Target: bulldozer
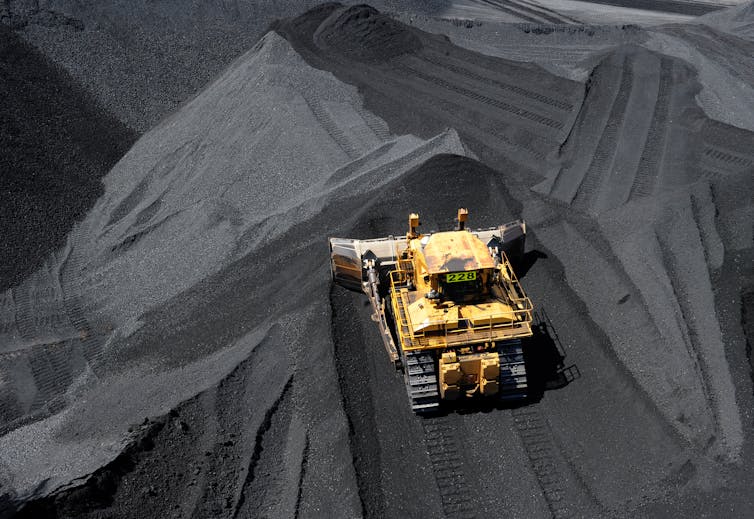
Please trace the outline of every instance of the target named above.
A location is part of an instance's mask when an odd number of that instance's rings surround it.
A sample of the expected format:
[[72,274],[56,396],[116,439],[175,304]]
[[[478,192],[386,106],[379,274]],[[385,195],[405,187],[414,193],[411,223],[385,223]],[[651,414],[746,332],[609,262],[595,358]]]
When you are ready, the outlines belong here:
[[420,223],[418,213],[409,214],[407,235],[364,240],[337,238],[329,238],[332,281],[348,289],[366,293],[371,303],[373,315],[389,358],[403,375],[411,407],[416,414],[436,413],[445,402],[472,399],[512,401],[527,399],[528,389],[523,347],[532,333],[532,305],[515,274],[513,264],[520,265],[523,258],[526,225],[520,219],[497,227],[471,230],[467,228],[468,210],[463,208],[458,210],[455,230],[422,234],[418,230]]

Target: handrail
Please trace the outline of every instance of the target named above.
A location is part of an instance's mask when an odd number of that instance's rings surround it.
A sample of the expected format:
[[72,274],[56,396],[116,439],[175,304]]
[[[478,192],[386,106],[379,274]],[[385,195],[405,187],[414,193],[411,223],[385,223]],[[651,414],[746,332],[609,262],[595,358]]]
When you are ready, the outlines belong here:
[[[445,320],[434,320],[425,323],[430,327],[435,326],[441,329],[428,332],[415,331],[410,319],[407,306],[404,302],[400,289],[409,287],[409,281],[412,277],[413,265],[410,260],[398,260],[398,269],[389,272],[390,283],[392,292],[398,296],[396,303],[403,311],[394,316],[397,324],[397,330],[403,339],[407,338],[414,342],[422,342],[426,338],[436,338],[444,336],[446,343],[462,335],[475,341],[480,341],[486,338],[491,341],[501,338],[500,332],[507,332],[520,328],[522,336],[530,333],[531,327],[533,306],[520,284],[507,258],[503,252],[501,264],[497,267],[501,272],[500,285],[504,290],[512,311],[494,313],[487,316],[487,324],[477,324],[469,328],[448,329]],[[508,322],[497,323],[493,322],[502,317]],[[404,327],[408,332],[407,337],[404,331]]]

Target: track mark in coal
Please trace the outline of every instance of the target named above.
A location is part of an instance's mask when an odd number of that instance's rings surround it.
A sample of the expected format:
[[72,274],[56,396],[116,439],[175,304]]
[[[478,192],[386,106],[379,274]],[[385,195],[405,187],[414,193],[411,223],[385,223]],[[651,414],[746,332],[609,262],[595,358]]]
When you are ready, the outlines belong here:
[[37,394],[31,408],[31,413],[47,406],[69,386],[72,381],[71,368],[68,364],[71,353],[71,347],[61,349],[53,348],[46,348],[29,358],[29,362],[37,390]]
[[370,376],[365,362],[362,344],[356,339],[362,337],[365,331],[361,323],[352,317],[358,313],[357,303],[361,297],[333,284],[330,289],[329,301],[331,312],[331,328],[333,336],[335,363],[343,408],[346,414],[349,430],[348,446],[350,450],[358,488],[358,493],[364,517],[383,517],[385,513],[385,502],[381,481],[382,459],[374,408],[369,390],[364,387]]
[[473,489],[468,484],[464,469],[463,452],[459,446],[454,434],[456,427],[446,417],[423,419],[422,423],[425,434],[425,442],[442,502],[442,506],[446,516],[450,518],[469,518],[476,517]]
[[349,180],[351,176],[363,168],[372,161],[376,161],[381,157],[388,153],[395,145],[395,141],[385,142],[385,143],[356,159],[349,162],[343,166],[335,170],[331,176],[327,179],[326,184],[331,185]]
[[337,124],[333,118],[322,104],[319,99],[310,95],[303,96],[303,97],[315,118],[336,143],[350,159],[357,159],[361,154],[360,150],[354,145],[345,133]]
[[[242,510],[262,510],[278,504],[278,495],[284,485],[285,475],[281,472],[285,469],[278,456],[265,456],[264,451],[271,448],[279,447],[281,442],[279,436],[285,436],[290,422],[290,412],[285,412],[286,416],[279,416],[293,383],[294,377],[290,375],[278,397],[266,411],[263,419],[256,432],[253,450],[240,496],[235,507],[233,517],[238,517]],[[258,481],[258,469],[264,465],[267,469],[262,482]],[[271,431],[276,432],[271,439],[269,435]]]
[[634,181],[630,191],[628,201],[651,195],[654,191],[663,157],[668,130],[668,117],[673,86],[673,62],[666,57],[662,57],[660,65],[660,76],[658,94],[650,127]]
[[441,87],[447,90],[468,98],[494,107],[526,120],[558,130],[562,130],[564,126],[562,122],[551,119],[522,108],[514,106],[501,100],[491,98],[465,88],[456,85],[443,79],[420,71],[404,63],[400,64],[396,63],[395,68],[403,71],[410,75]]
[[556,449],[552,441],[549,429],[539,410],[535,407],[530,406],[511,410],[513,419],[533,471],[540,485],[545,499],[554,519],[564,519],[570,517],[570,513],[564,501],[565,492],[560,483],[562,477],[557,467],[554,455]]
[[612,172],[612,168],[608,168],[615,153],[617,140],[624,121],[626,109],[633,86],[633,75],[632,64],[626,55],[623,59],[622,75],[618,91],[613,103],[610,115],[601,136],[593,158],[582,180],[572,204],[574,208],[585,212],[589,210],[605,180],[605,175]]
[[683,333],[684,343],[689,356],[692,360],[699,375],[699,379],[706,402],[714,417],[716,433],[720,433],[719,417],[711,398],[711,390],[708,372],[701,357],[698,345],[698,338],[693,330],[689,325],[692,312],[686,292],[683,288],[683,282],[680,276],[678,263],[665,240],[655,233],[655,240],[659,247],[663,266],[665,270],[676,302],[679,315],[676,315],[677,324]]
[[508,7],[501,3],[493,0],[480,0],[480,2],[484,3],[491,6],[500,11],[516,17],[530,22],[539,23],[546,21],[544,17],[534,17],[529,14],[527,14],[510,7]]
[[609,5],[624,8],[630,8],[671,13],[676,13],[691,16],[700,16],[722,8],[722,5],[715,5],[712,3],[696,2],[684,0],[590,0],[591,3]]
[[355,106],[356,111],[365,123],[371,130],[379,140],[384,142],[390,140],[392,136],[386,123],[359,104]]
[[533,5],[528,3],[514,0],[501,1],[493,0],[481,0],[488,4],[515,16],[539,23],[540,22],[550,23],[559,25],[573,23],[580,23],[571,18],[562,16],[552,11],[538,6],[536,10]]
[[[463,136],[472,140],[491,150],[498,151],[502,149],[512,158],[517,156],[524,152],[531,158],[538,160],[545,160],[546,154],[535,148],[531,143],[535,142],[538,137],[519,128],[518,135],[528,135],[528,141],[523,143],[515,142],[508,137],[504,132],[510,125],[503,122],[489,119],[489,114],[474,111],[476,119],[470,118],[468,113],[472,112],[468,107],[438,98],[432,98],[428,101],[424,98],[418,96],[415,90],[414,94],[406,92],[406,97],[411,96],[419,103],[433,103],[435,107],[442,108],[444,114],[452,116],[452,124],[461,129]],[[480,121],[490,121],[497,126],[494,129],[485,124],[480,124]],[[531,162],[520,162],[525,165]]]
[[509,0],[514,4],[522,6],[529,6],[530,10],[543,13],[543,15],[548,15],[553,20],[556,25],[571,24],[582,24],[582,22],[576,19],[559,12],[554,11],[543,6],[523,0]]
[[524,88],[506,83],[475,73],[467,68],[449,63],[447,59],[443,60],[438,57],[425,54],[421,56],[423,60],[479,82],[487,84],[512,93],[530,100],[536,101],[554,108],[570,112],[573,108],[573,104],[555,99]]
[[754,164],[754,160],[740,155],[734,154],[728,150],[724,150],[718,147],[708,145],[703,152],[705,156],[713,161],[723,165],[724,168],[729,169],[735,168],[734,171],[738,171],[750,167]]

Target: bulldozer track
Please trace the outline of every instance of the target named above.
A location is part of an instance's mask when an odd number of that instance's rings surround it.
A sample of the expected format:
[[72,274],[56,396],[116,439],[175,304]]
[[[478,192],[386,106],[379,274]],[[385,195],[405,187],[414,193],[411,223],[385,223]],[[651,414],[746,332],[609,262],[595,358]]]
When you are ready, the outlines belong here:
[[524,361],[521,339],[517,340],[506,341],[501,345],[498,355],[500,367],[499,384],[499,396],[501,400],[518,400],[525,399],[528,395],[528,384]]
[[432,413],[440,409],[440,399],[435,359],[432,353],[421,351],[412,352],[404,352],[404,363],[406,387],[413,411],[420,414]]
[[549,428],[537,407],[529,406],[512,410],[512,414],[515,427],[521,439],[532,469],[542,490],[544,498],[554,519],[565,519],[571,516],[564,501],[565,491],[560,483],[562,476],[559,471],[555,459],[555,453],[556,449],[551,438]]
[[464,471],[464,466],[462,454],[454,434],[455,426],[446,418],[429,418],[422,420],[425,436],[425,442],[442,502],[442,508],[448,518],[471,518],[476,517],[473,495],[473,490],[467,481]]
[[651,123],[637,170],[629,195],[628,200],[649,196],[654,190],[660,163],[662,159],[668,127],[668,117],[672,91],[672,80],[673,66],[671,61],[663,56],[660,63],[660,75],[658,91]]
[[563,111],[571,111],[573,108],[573,104],[555,99],[523,88],[518,86],[508,84],[476,73],[465,67],[449,63],[447,59],[443,60],[436,56],[423,55],[422,59],[434,65],[439,66],[457,74],[467,77],[476,81],[494,86],[502,90],[507,91],[524,98],[538,102]]
[[465,88],[457,86],[453,83],[440,78],[420,71],[404,63],[396,64],[396,69],[403,70],[409,74],[428,82],[460,95],[491,106],[509,113],[514,116],[557,130],[562,130],[564,126],[562,122],[543,116],[522,108],[514,106],[501,100],[491,98]]

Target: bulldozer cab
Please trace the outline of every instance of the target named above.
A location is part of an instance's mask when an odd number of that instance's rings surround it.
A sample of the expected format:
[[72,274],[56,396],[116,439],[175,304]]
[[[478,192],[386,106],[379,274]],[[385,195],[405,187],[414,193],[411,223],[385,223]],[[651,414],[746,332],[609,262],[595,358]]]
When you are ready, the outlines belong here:
[[438,288],[437,292],[441,301],[449,300],[457,303],[473,301],[483,296],[487,293],[485,279],[491,275],[484,271],[471,270],[471,271],[452,272],[436,275],[438,279]]
[[430,284],[437,299],[458,302],[469,302],[488,295],[488,288],[497,265],[486,245],[464,227],[465,219],[468,213],[463,208],[459,213],[459,225],[458,230],[434,233],[423,241],[421,252]]

